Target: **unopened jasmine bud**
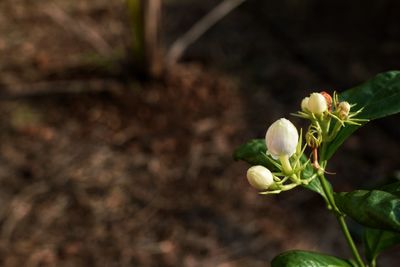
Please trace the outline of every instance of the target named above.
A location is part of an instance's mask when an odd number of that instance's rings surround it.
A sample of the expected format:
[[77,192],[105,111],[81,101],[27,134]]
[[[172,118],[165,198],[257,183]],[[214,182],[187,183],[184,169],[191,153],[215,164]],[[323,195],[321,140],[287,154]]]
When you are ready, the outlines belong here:
[[308,110],[313,113],[319,115],[326,111],[328,109],[328,105],[326,100],[324,96],[322,94],[318,93],[312,93],[309,98],[308,105]]
[[247,178],[250,185],[258,190],[266,190],[274,184],[274,181],[272,173],[269,170],[263,166],[259,165],[252,167],[248,169],[247,174]]
[[331,95],[328,93],[324,91],[320,92],[320,93],[325,99],[327,103],[328,109],[330,112],[332,109],[332,100],[333,102]]
[[307,110],[308,112],[308,107],[309,97],[305,97],[302,101],[301,103],[301,107],[302,111],[306,112]]
[[298,132],[295,126],[288,120],[284,118],[281,118],[273,123],[268,129],[265,137],[266,141],[267,150],[270,155],[275,159],[284,156],[291,157],[295,153],[298,142],[299,137]]
[[345,101],[341,102],[340,102],[338,106],[338,112],[339,118],[343,120],[347,118],[349,114],[351,107],[349,103]]

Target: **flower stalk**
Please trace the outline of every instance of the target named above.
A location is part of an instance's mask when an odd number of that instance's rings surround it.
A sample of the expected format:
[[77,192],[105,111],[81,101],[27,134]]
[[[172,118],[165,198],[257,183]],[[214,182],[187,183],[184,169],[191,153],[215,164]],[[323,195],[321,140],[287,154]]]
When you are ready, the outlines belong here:
[[292,175],[293,174],[293,170],[290,163],[288,155],[283,155],[279,157],[279,159],[282,165],[282,169],[284,174],[288,176]]

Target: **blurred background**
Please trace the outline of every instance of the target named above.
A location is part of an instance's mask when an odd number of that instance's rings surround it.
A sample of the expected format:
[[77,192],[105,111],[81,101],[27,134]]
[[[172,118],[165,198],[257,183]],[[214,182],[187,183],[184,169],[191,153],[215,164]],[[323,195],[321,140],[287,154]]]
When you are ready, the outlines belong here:
[[[303,123],[289,115],[299,108],[301,99],[313,91],[341,91],[352,87],[381,72],[400,68],[400,1],[350,1],[284,0],[280,1],[240,0],[79,0],[0,0],[0,266],[195,266],[219,267],[268,266],[271,259],[281,251],[292,249],[316,250],[344,257],[350,256],[334,217],[328,214],[321,199],[309,191],[298,189],[273,197],[259,196],[247,183],[245,176],[247,164],[232,161],[232,153],[235,147],[251,138],[263,138],[268,125],[280,117],[291,118],[298,127]],[[343,191],[359,188],[370,188],[400,177],[399,115],[368,124],[349,139],[331,161],[329,171],[337,173],[331,179],[336,190]],[[380,260],[381,266],[399,266],[400,252],[398,248],[385,253]],[[361,237],[360,228],[351,223],[351,229],[358,241]]]

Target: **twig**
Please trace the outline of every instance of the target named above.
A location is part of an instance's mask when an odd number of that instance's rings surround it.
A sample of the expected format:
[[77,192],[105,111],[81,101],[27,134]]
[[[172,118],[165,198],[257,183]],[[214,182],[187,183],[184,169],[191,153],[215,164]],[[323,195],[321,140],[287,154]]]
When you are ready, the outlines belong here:
[[4,220],[0,234],[3,240],[9,242],[12,235],[18,223],[26,217],[31,211],[33,207],[33,200],[36,196],[44,193],[48,191],[48,185],[43,182],[38,182],[28,186],[15,196],[13,198],[8,207],[8,210],[5,216]]
[[48,4],[43,10],[44,13],[50,17],[53,21],[66,30],[71,32],[91,45],[99,54],[103,55],[109,55],[112,48],[96,30],[91,26],[78,20],[75,20],[72,18],[58,6],[55,4]]
[[147,5],[145,11],[145,21],[146,19],[145,26],[145,44],[147,47],[146,52],[146,56],[149,62],[149,73],[153,76],[159,76],[161,72],[161,66],[159,52],[159,37],[161,14],[161,0],[150,0],[152,1],[147,1]]
[[163,66],[162,65],[159,46],[159,39],[161,15],[161,0],[126,0],[131,22],[132,46],[133,58],[135,66],[140,73],[154,78],[159,77],[162,71]]
[[201,19],[196,23],[192,27],[192,28],[174,42],[168,52],[166,58],[169,65],[175,64],[181,57],[186,49],[199,38],[208,30],[220,20],[228,14],[237,7],[247,0],[225,0],[218,5]]

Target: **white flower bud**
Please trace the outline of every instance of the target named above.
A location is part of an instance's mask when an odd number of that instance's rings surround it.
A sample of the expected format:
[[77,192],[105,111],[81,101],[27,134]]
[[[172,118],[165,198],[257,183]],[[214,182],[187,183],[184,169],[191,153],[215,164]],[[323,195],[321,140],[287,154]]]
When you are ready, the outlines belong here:
[[347,118],[350,111],[351,107],[349,103],[345,101],[341,102],[340,102],[338,106],[338,110],[340,119],[344,120],[345,119]]
[[308,111],[308,109],[309,97],[305,97],[302,101],[301,104],[301,108],[303,112]]
[[268,129],[266,135],[266,143],[267,149],[269,153],[275,160],[281,156],[286,156],[290,157],[295,153],[298,142],[299,137],[298,132],[295,126],[288,120],[284,118],[281,118],[273,123]]
[[328,108],[327,102],[325,97],[322,94],[318,93],[312,93],[309,98],[308,105],[308,110],[313,113],[319,115],[326,111]]
[[351,107],[349,103],[346,101],[341,102],[339,103],[339,107],[338,108],[342,111],[344,111],[348,113],[349,112]]
[[247,179],[251,186],[259,190],[265,190],[269,188],[270,186],[274,184],[273,176],[271,172],[266,168],[264,166],[258,165],[252,167],[248,169],[247,174]]

